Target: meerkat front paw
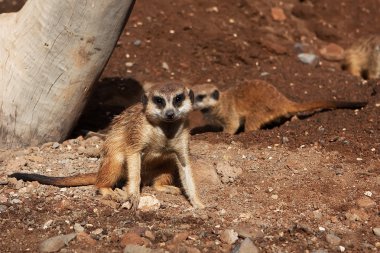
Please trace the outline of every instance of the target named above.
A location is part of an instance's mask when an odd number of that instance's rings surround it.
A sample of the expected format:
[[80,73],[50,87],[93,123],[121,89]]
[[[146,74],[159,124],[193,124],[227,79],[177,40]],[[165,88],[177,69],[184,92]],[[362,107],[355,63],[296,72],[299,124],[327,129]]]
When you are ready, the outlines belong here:
[[129,196],[129,200],[131,204],[131,209],[134,211],[136,211],[139,205],[140,199],[140,195],[139,193],[136,193],[132,194]]

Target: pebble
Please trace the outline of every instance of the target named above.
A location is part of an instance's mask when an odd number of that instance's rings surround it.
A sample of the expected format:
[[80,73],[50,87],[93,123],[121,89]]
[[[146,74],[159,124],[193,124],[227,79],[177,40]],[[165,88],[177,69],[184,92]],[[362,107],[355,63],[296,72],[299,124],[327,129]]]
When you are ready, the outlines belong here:
[[45,229],[49,228],[50,226],[53,222],[53,220],[48,220],[48,221],[44,223],[42,228]]
[[94,239],[88,234],[84,232],[81,232],[77,233],[77,238],[78,242],[87,244],[88,245],[95,246],[97,243],[98,242]]
[[217,173],[221,178],[222,183],[226,183],[233,182],[238,178],[243,171],[242,170],[240,167],[234,167],[225,162],[218,162],[216,166],[216,171]]
[[126,246],[125,247],[123,253],[151,253],[154,252],[150,249],[145,247],[146,246],[134,245],[128,245]]
[[298,59],[302,62],[306,64],[312,65],[316,65],[318,62],[318,56],[314,55],[316,54],[306,53],[301,53],[297,55]]
[[76,233],[72,233],[70,234],[64,235],[60,235],[44,240],[39,246],[39,251],[42,252],[54,252],[58,251],[66,245],[72,240],[76,237]]
[[363,197],[359,198],[356,202],[359,207],[366,208],[370,208],[376,206],[376,202],[371,199],[368,197]]
[[338,45],[334,43],[331,43],[320,49],[320,53],[323,58],[330,61],[339,61],[343,60],[344,56],[344,49]]
[[0,205],[0,213],[5,212],[7,210],[7,206],[5,205]]
[[282,8],[277,7],[274,7],[271,9],[271,13],[273,20],[278,21],[282,21],[286,20],[287,17],[286,16]]
[[58,142],[54,142],[51,147],[54,149],[56,149],[60,147],[60,144]]
[[365,191],[364,194],[365,196],[372,197],[373,193],[370,191]]
[[137,39],[133,41],[133,45],[138,46],[140,46],[142,42],[140,41],[142,40]]
[[91,232],[91,234],[96,235],[98,235],[102,233],[103,231],[103,229],[101,228],[97,228],[99,229],[95,229],[95,230]]
[[353,221],[364,221],[369,219],[369,215],[363,210],[355,209],[350,209],[349,211],[345,213],[345,216],[348,220]]
[[170,70],[168,63],[164,62],[162,62],[162,68],[168,71]]
[[152,241],[156,240],[155,239],[155,236],[153,232],[149,230],[147,230],[144,232],[144,236]]
[[345,251],[345,247],[340,245],[339,247],[338,245],[338,249],[340,252],[344,252]]
[[73,229],[74,227],[74,231],[77,233],[84,232],[84,227],[79,224],[80,223],[75,223]]
[[326,240],[330,245],[337,246],[340,244],[341,240],[342,239],[337,236],[333,234],[329,233],[330,234],[326,234]]
[[227,229],[223,231],[220,236],[221,241],[230,245],[235,243],[238,239],[238,233],[236,232],[232,229]]
[[126,67],[131,67],[135,64],[132,62],[127,62],[125,63]]
[[380,227],[376,227],[378,228],[373,228],[373,232],[376,236],[380,237]]
[[121,239],[120,242],[121,246],[126,247],[124,246],[131,245],[143,245],[145,244],[147,239],[142,238],[140,235],[134,232],[128,232],[124,234],[123,234]]
[[175,243],[179,243],[186,240],[189,236],[189,232],[183,232],[176,234],[173,238],[173,242]]
[[251,239],[247,238],[243,240],[244,241],[240,244],[239,251],[238,249],[237,253],[259,253],[259,250],[256,245],[255,246]]
[[153,195],[144,195],[146,196],[141,196],[140,199],[138,207],[138,209],[144,212],[155,211],[159,209],[161,204],[160,205],[160,201]]

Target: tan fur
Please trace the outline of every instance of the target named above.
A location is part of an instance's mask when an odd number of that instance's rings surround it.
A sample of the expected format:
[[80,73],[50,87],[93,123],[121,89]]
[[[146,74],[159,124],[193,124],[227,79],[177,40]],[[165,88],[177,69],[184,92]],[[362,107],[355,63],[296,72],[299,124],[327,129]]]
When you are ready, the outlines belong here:
[[[344,108],[354,108],[364,106],[366,103],[330,101],[325,101],[305,103],[297,103],[290,100],[277,90],[273,85],[261,80],[253,80],[241,84],[222,92],[213,84],[203,84],[192,87],[195,97],[194,108],[198,110],[203,110],[205,118],[213,124],[222,126],[224,131],[231,134],[235,134],[240,127],[244,125],[246,131],[253,131],[259,129],[264,125],[282,117],[288,117],[297,113],[302,112],[313,111],[321,109]],[[213,99],[211,94],[216,93],[214,92],[219,91],[219,99]],[[203,97],[201,102],[199,96]]]
[[372,35],[365,38],[361,38],[348,49],[347,49],[345,53],[345,58],[342,67],[348,70],[351,74],[355,76],[362,77],[365,79],[375,79],[380,77],[380,35]]
[[[145,104],[138,104],[127,109],[114,119],[110,130],[106,138],[103,148],[103,158],[98,173],[88,178],[88,184],[95,184],[101,194],[123,200],[130,200],[134,208],[137,208],[140,194],[140,185],[152,184],[154,189],[176,194],[180,193],[179,188],[172,186],[174,178],[174,173],[178,173],[185,192],[194,208],[204,208],[198,196],[193,177],[189,159],[189,132],[187,118],[188,114],[192,109],[192,92],[182,84],[174,83],[166,83],[152,86],[145,94]],[[79,175],[69,178],[54,178],[48,177],[50,184],[64,186],[61,181],[65,180],[66,185],[73,186],[69,183],[84,175]],[[29,174],[18,173],[11,175],[19,179],[29,180],[33,179],[39,181],[38,176],[31,178]],[[163,109],[153,102],[155,95],[164,98],[166,104]],[[179,106],[174,106],[173,100],[178,94],[184,94],[184,99]],[[111,190],[122,179],[127,180],[122,190]],[[169,109],[175,112],[174,119],[168,119],[166,114]]]

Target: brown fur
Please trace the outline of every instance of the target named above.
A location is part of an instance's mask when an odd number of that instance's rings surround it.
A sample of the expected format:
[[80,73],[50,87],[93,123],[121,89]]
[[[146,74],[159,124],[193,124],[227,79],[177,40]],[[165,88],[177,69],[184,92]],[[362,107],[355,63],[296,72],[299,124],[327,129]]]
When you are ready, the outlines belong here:
[[[192,108],[192,92],[181,84],[175,83],[166,83],[152,86],[144,95],[143,104],[138,104],[127,109],[114,119],[110,130],[103,145],[101,165],[97,173],[61,178],[48,177],[34,174],[16,173],[9,176],[29,181],[33,180],[58,186],[74,186],[95,184],[101,194],[123,200],[131,200],[133,207],[137,208],[140,191],[140,184],[152,184],[155,189],[172,193],[180,193],[179,188],[172,186],[175,173],[179,174],[182,185],[193,206],[199,208],[203,207],[198,197],[193,178],[189,158],[189,134],[187,116]],[[160,96],[166,100],[165,108],[161,108],[153,102],[154,96]],[[178,94],[185,94],[184,99],[180,105],[175,106],[173,101]],[[127,180],[122,190],[112,190],[120,180]],[[165,112],[170,109],[175,111],[174,120],[165,118]]]
[[345,54],[345,58],[342,67],[343,69],[347,69],[352,75],[364,78],[365,79],[375,79],[380,77],[380,36],[376,35],[373,35],[368,37],[359,39],[356,43],[353,44],[350,48],[346,50]]
[[[289,117],[298,113],[303,112],[314,111],[323,109],[346,108],[358,108],[362,107],[367,103],[357,102],[348,102],[326,101],[303,103],[297,103],[290,100],[281,93],[272,85],[264,81],[258,80],[253,80],[229,89],[223,92],[219,92],[219,100],[214,100],[210,94],[219,90],[216,86],[212,84],[197,85],[192,88],[195,95],[195,101],[194,108],[204,111],[205,117],[214,124],[222,126],[224,131],[231,134],[235,134],[242,125],[246,131],[254,131],[275,120],[284,117]],[[200,94],[204,96],[203,103],[197,100]]]

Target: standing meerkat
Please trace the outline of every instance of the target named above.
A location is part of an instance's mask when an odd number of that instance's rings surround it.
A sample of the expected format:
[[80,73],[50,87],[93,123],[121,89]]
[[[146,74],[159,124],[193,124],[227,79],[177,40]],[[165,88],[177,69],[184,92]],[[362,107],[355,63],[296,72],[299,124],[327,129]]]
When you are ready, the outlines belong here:
[[368,37],[360,39],[349,48],[345,51],[345,55],[344,60],[342,65],[342,69],[347,69],[352,75],[360,77],[364,79],[375,79],[380,77],[380,35],[373,35]]
[[[63,187],[90,185],[94,184],[103,196],[109,196],[123,201],[130,200],[134,210],[138,206],[140,194],[140,184],[152,183],[156,190],[179,194],[179,188],[170,185],[173,181],[173,166],[177,169],[183,189],[192,205],[196,208],[203,208],[204,206],[199,199],[189,158],[189,141],[188,114],[192,110],[193,94],[191,90],[179,83],[163,83],[154,85],[147,90],[143,96],[142,102],[127,109],[114,119],[110,130],[103,145],[102,160],[98,172],[66,177],[50,177],[37,174],[15,173],[9,176],[28,181],[37,181],[43,184],[53,185]],[[120,180],[126,180],[123,189],[113,189]]]
[[239,85],[222,92],[214,84],[204,84],[196,85],[192,87],[195,96],[194,109],[202,112],[207,121],[217,125],[223,127],[223,131],[235,135],[242,126],[245,131],[254,131],[269,123],[281,118],[287,118],[298,113],[324,109],[347,108],[360,108],[366,105],[366,102],[350,102],[328,101],[323,101],[300,103],[294,102],[288,99],[271,84],[261,80],[252,80]]

